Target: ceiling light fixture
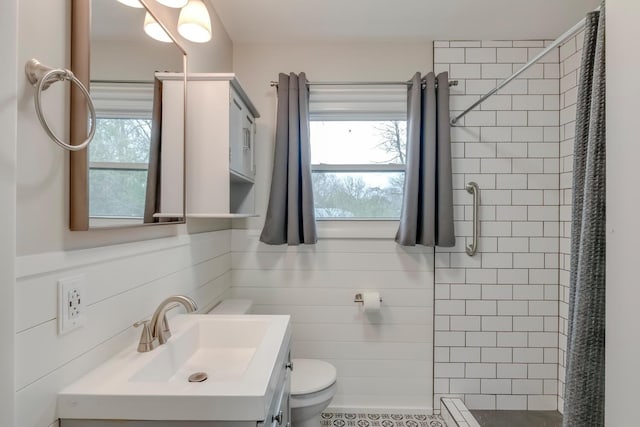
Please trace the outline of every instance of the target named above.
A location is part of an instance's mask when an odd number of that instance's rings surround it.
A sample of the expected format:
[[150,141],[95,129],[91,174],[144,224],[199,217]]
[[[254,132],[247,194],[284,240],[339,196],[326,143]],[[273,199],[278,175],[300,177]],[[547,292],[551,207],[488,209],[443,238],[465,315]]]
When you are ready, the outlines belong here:
[[117,1],[127,6],[137,8],[143,8],[143,5],[137,0],[119,0]]
[[188,0],[157,0],[157,2],[162,4],[168,7],[175,8],[181,8],[188,4]]
[[159,23],[153,18],[149,12],[146,12],[144,23],[144,30],[147,35],[156,40],[167,43],[171,43],[172,40]]
[[186,6],[183,7],[180,13],[178,23],[178,31],[182,37],[190,41],[198,43],[204,43],[209,41],[212,37],[211,24],[209,15],[206,5],[200,0],[189,0]]

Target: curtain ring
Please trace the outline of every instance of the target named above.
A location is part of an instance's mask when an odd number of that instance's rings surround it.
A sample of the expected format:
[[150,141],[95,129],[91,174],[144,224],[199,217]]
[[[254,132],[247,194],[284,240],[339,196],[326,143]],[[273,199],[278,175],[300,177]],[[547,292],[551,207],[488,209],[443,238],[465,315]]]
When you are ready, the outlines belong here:
[[[33,59],[28,61],[25,67],[25,72],[30,82],[35,86],[34,103],[38,118],[47,135],[57,144],[64,149],[71,151],[79,151],[86,148],[93,138],[96,130],[96,113],[94,104],[87,89],[82,83],[70,70],[64,69],[53,69],[45,66]],[[91,120],[91,128],[85,141],[78,145],[71,145],[61,140],[51,129],[46,120],[42,111],[41,100],[42,91],[46,90],[51,84],[63,80],[67,80],[77,85],[85,97],[90,114]]]

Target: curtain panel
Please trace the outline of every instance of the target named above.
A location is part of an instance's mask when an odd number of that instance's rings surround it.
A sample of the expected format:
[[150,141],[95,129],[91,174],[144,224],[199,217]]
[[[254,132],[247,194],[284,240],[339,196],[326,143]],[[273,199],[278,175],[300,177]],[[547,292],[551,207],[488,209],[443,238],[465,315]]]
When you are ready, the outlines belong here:
[[289,244],[287,245],[315,244],[317,240],[312,184],[309,119],[309,89],[305,73],[296,74],[292,72],[288,75],[280,73],[277,96],[278,100],[275,149],[270,196],[263,230],[259,240],[272,245]]
[[419,72],[415,74],[408,89],[406,170],[405,177],[403,201],[399,228],[395,239],[400,245],[409,246],[421,245],[451,247],[455,245],[455,238],[453,216],[453,202],[449,110],[449,90],[448,73],[444,72],[436,76],[431,71],[423,80]]

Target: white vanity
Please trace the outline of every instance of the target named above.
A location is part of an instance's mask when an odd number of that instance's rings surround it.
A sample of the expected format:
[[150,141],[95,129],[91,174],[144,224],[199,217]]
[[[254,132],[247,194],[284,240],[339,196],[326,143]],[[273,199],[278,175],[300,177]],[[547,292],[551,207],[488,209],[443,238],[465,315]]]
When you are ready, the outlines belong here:
[[235,315],[189,315],[177,315],[171,319],[172,336],[164,345],[145,353],[138,353],[135,343],[60,392],[58,396],[58,411],[61,427],[110,427],[115,426],[140,427],[175,427],[179,426],[208,427],[253,427],[257,426],[282,427],[289,425],[290,350],[291,334],[289,316]]

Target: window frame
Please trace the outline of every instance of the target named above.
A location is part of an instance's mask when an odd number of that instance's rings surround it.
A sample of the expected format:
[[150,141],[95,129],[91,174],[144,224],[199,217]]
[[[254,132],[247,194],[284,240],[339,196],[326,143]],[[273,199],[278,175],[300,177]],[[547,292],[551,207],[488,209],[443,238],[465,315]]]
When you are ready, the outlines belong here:
[[[406,99],[407,94],[406,86],[399,85],[334,86],[330,85],[317,87],[312,85],[310,91],[310,122],[355,122],[362,121],[371,122],[400,121],[407,122]],[[396,163],[367,163],[347,164],[311,163],[312,180],[314,173],[406,173],[406,164]],[[397,222],[400,218],[350,217],[324,217],[316,217],[316,221],[323,223],[352,221],[375,222],[383,221],[388,222]]]
[[[141,81],[91,81],[91,91],[96,111],[96,119],[135,120],[152,120],[154,83]],[[89,154],[88,165],[88,172],[94,170],[131,171],[148,171],[149,167],[148,162],[107,162],[103,161],[95,162],[91,161]],[[116,216],[92,215],[89,206],[89,218],[96,219],[133,220],[141,220],[144,216]]]

